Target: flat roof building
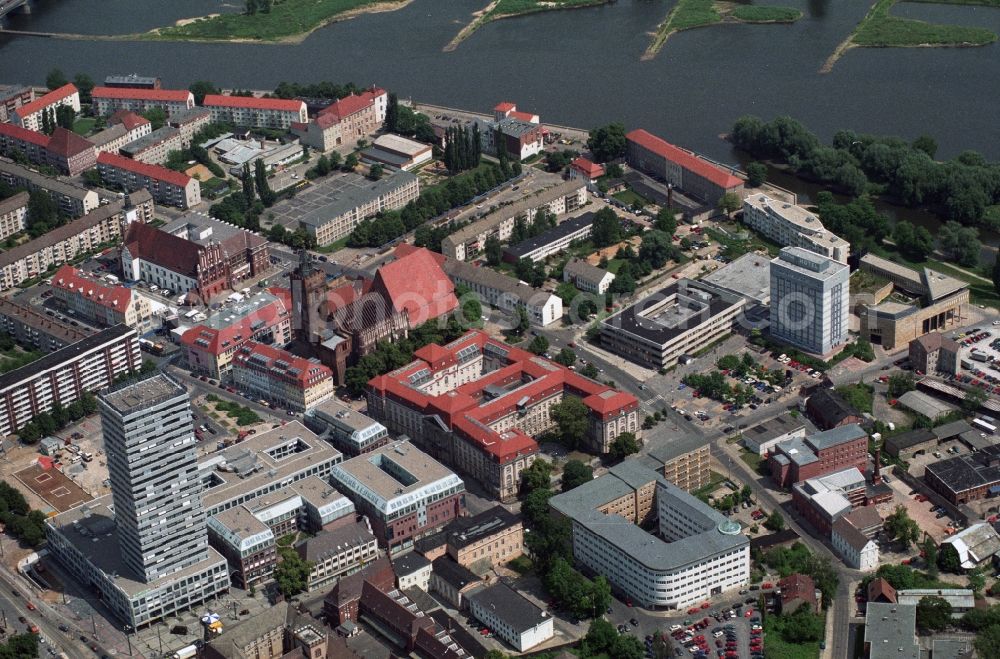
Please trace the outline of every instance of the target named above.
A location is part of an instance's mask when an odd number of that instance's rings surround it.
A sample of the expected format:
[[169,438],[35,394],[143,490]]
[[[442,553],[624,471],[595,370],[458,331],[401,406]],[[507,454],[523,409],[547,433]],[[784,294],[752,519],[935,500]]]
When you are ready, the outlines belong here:
[[826,355],[847,341],[849,313],[849,266],[800,247],[785,247],[771,263],[770,271],[771,285],[771,308],[769,332],[773,338],[814,354]]
[[767,454],[771,448],[782,442],[793,439],[804,439],[806,433],[804,424],[788,414],[783,414],[771,419],[766,420],[741,432],[742,442],[747,449],[762,456]]
[[916,639],[916,605],[903,605],[896,603],[868,602],[866,609],[864,643],[868,659],[921,659],[921,651]]
[[375,139],[372,146],[363,150],[361,156],[363,161],[382,164],[394,168],[408,171],[432,160],[432,146],[393,134],[384,134]]
[[701,279],[706,282],[747,299],[748,303],[769,304],[771,295],[770,286],[770,258],[755,252],[749,252],[730,263],[715,270]]
[[15,188],[22,187],[30,191],[37,189],[45,191],[62,211],[74,218],[80,217],[94,210],[99,206],[100,200],[98,194],[94,191],[66,182],[54,177],[49,177],[28,169],[6,158],[0,158],[0,180]]
[[803,248],[843,263],[847,263],[850,252],[850,243],[825,229],[818,217],[813,213],[798,205],[771,198],[761,193],[747,196],[743,201],[743,220],[749,227],[762,234],[769,240],[783,246],[794,246]]
[[1000,494],[1000,445],[992,445],[974,453],[960,455],[928,464],[925,469],[924,480],[934,490],[954,504],[962,504]]
[[306,425],[318,433],[346,455],[353,457],[380,448],[390,441],[388,430],[384,425],[332,398],[317,405],[307,412],[304,418]]
[[528,259],[534,262],[542,261],[552,255],[562,252],[573,242],[577,240],[584,240],[591,235],[595,214],[594,212],[588,212],[564,221],[534,237],[530,238],[519,243],[505,248],[503,254],[503,260],[510,263],[515,263],[521,259]]

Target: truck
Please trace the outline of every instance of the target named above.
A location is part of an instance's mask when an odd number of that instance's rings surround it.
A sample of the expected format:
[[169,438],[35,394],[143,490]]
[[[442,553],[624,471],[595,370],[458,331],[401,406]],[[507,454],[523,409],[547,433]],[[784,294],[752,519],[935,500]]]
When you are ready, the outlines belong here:
[[192,644],[193,645],[186,646],[178,650],[172,655],[173,659],[188,659],[197,655],[197,646]]
[[998,428],[994,425],[981,418],[976,418],[972,420],[972,425],[988,434],[995,434]]

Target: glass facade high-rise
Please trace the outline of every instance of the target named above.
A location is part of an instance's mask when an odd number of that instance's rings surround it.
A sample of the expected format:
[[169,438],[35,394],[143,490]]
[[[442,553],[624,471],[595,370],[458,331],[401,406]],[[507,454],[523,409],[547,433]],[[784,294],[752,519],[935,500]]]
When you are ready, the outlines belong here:
[[98,397],[122,561],[147,583],[192,566],[208,558],[208,542],[198,469],[189,397],[186,389],[165,374],[159,374],[103,393]]
[[847,341],[849,313],[849,281],[850,271],[847,265],[800,247],[784,247],[770,265],[770,333],[772,337],[814,354],[824,355]]

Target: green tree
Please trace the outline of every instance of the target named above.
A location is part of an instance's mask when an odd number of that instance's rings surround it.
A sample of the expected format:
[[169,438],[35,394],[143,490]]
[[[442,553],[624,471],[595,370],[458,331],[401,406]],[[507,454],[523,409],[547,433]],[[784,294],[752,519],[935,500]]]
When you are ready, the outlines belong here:
[[509,659],[509,655],[506,654],[500,650],[493,649],[485,654],[485,659]]
[[599,372],[596,366],[591,363],[587,363],[581,371],[582,375],[591,379],[595,379],[599,378]]
[[561,401],[550,408],[550,417],[557,425],[560,438],[564,445],[571,450],[576,449],[585,436],[588,424],[588,412],[586,407],[579,398],[568,394]]
[[265,207],[270,207],[276,202],[276,194],[271,190],[267,177],[266,170],[263,159],[258,158],[254,164],[254,182],[256,191],[261,201]]
[[654,269],[662,268],[668,260],[676,258],[676,250],[672,244],[671,237],[666,233],[658,230],[646,231],[643,236],[639,251],[639,256],[640,260],[648,262],[650,266]]
[[884,526],[886,533],[889,538],[897,541],[906,549],[910,547],[916,543],[920,537],[920,527],[914,520],[910,518],[905,507],[899,504],[893,512],[886,518]]
[[625,432],[618,435],[611,443],[609,447],[609,456],[615,460],[622,459],[639,452],[639,444],[635,435],[630,432]]
[[991,274],[995,292],[1000,293],[1000,256],[995,261],[992,270]]
[[951,624],[952,606],[948,601],[940,597],[932,596],[927,596],[920,599],[916,608],[916,624],[919,629],[930,632],[942,631]]
[[97,411],[98,407],[96,398],[89,392],[84,392],[81,396],[80,400],[85,414],[88,415],[95,413]]
[[513,329],[513,332],[518,335],[523,335],[525,331],[527,331],[530,326],[530,320],[527,311],[523,305],[516,306],[517,323]]
[[541,525],[549,518],[549,501],[554,493],[546,485],[532,490],[524,497],[521,507],[521,513],[524,519],[530,527],[536,527]]
[[400,116],[399,111],[398,97],[395,93],[389,92],[387,99],[387,104],[385,124],[386,128],[389,132],[398,132]]
[[748,164],[746,170],[748,177],[748,185],[755,188],[759,187],[766,181],[767,173],[767,169],[765,165],[759,162],[753,162]]
[[597,616],[591,622],[587,633],[584,638],[587,650],[587,656],[598,656],[602,653],[607,653],[619,635],[613,624],[603,617]]
[[36,237],[41,235],[61,224],[58,206],[46,192],[40,189],[34,189],[29,194],[29,199],[26,211],[26,222],[28,231],[31,236]]
[[658,211],[654,225],[655,229],[664,233],[672,238],[675,234],[677,229],[676,212],[668,207],[664,207]]
[[909,259],[914,261],[921,262],[925,261],[934,248],[934,239],[926,228],[921,226],[917,227],[905,219],[897,222],[893,231],[893,239],[901,253]]
[[89,75],[82,73],[77,73],[74,77],[74,84],[77,88],[80,95],[80,99],[82,103],[90,103],[92,99],[91,94],[95,84]]
[[955,574],[959,574],[963,572],[961,565],[961,560],[956,549],[950,544],[944,544],[940,546],[938,556],[938,567],[943,571]]
[[624,156],[627,144],[625,134],[625,126],[621,123],[612,123],[590,131],[587,146],[593,155],[596,162],[604,163]]
[[926,135],[921,135],[913,141],[912,146],[913,148],[924,152],[932,159],[935,157],[938,146],[936,141],[933,137]]
[[643,659],[644,655],[644,649],[641,641],[634,636],[622,634],[618,636],[614,641],[608,654],[616,659]]
[[217,87],[212,82],[204,80],[199,80],[190,84],[188,89],[193,94],[195,103],[197,105],[201,105],[206,95],[216,95],[221,94],[221,90]]
[[503,248],[498,238],[494,235],[490,235],[485,242],[484,251],[489,265],[496,266],[500,264],[502,260],[502,256]]
[[974,227],[966,227],[955,221],[949,221],[938,228],[938,238],[941,249],[949,258],[956,261],[961,265],[967,267],[974,267],[979,264],[981,248],[978,229]]
[[562,348],[558,354],[554,357],[554,361],[568,367],[573,366],[575,363],[577,358],[575,352],[568,348]]
[[351,172],[355,170],[358,165],[358,159],[356,153],[350,153],[345,159],[342,169],[347,172]]
[[521,488],[523,492],[528,493],[540,489],[550,489],[551,484],[552,464],[543,459],[535,459],[530,466],[521,472]]
[[986,401],[988,397],[985,391],[977,387],[973,387],[965,390],[965,395],[962,404],[963,409],[970,413],[976,413]]
[[528,346],[528,350],[537,355],[543,355],[548,349],[550,344],[546,337],[539,335],[532,339]]
[[244,162],[241,175],[243,202],[246,209],[252,207],[255,199],[255,183],[253,174],[250,168],[249,162]]
[[897,398],[905,393],[916,389],[916,384],[913,375],[908,372],[892,374],[888,380],[888,392],[890,397]]
[[54,90],[68,84],[68,79],[61,69],[53,68],[48,72],[46,79],[46,85],[49,90]]
[[966,576],[967,576],[969,588],[974,591],[974,592],[977,597],[981,595],[985,587],[985,576],[982,568],[977,566],[967,572]]
[[981,659],[1000,659],[1000,625],[993,625],[983,630],[977,634],[973,644]]
[[937,578],[939,570],[938,565],[938,547],[934,539],[927,535],[921,547],[928,575],[933,578]]
[[742,207],[742,203],[739,197],[734,193],[725,193],[719,198],[718,207],[720,211],[724,212],[727,216],[731,218],[733,213],[740,209]]
[[384,166],[378,163],[376,163],[371,165],[369,169],[369,173],[368,177],[372,180],[376,181],[381,179],[384,173]]
[[145,118],[150,121],[152,130],[157,130],[165,125],[167,118],[166,111],[161,107],[154,107],[140,113]]
[[66,105],[61,105],[56,108],[56,125],[68,130],[72,130],[76,117],[76,113],[72,106]]
[[609,207],[605,206],[595,213],[592,228],[591,239],[596,247],[604,247],[612,245],[621,240],[621,220],[613,210]]
[[671,659],[675,656],[673,643],[670,637],[665,633],[658,631],[653,634],[654,638],[651,648],[652,659]]
[[308,578],[312,566],[312,562],[302,559],[294,548],[288,547],[282,547],[279,551],[281,560],[274,571],[274,578],[280,592],[287,598],[291,597],[305,591],[308,585]]
[[593,469],[579,460],[572,459],[568,461],[563,468],[562,479],[562,491],[566,492],[593,479]]
[[774,532],[779,532],[785,529],[785,522],[782,516],[778,510],[774,510],[764,522],[764,527]]

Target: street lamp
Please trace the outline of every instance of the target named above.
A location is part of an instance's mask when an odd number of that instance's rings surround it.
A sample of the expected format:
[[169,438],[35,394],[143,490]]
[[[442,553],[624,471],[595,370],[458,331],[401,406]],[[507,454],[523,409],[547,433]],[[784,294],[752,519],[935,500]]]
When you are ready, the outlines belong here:
[[124,633],[128,644],[128,652],[129,656],[132,656],[132,651],[130,639],[130,633],[134,628],[130,625],[126,624],[123,628]]

